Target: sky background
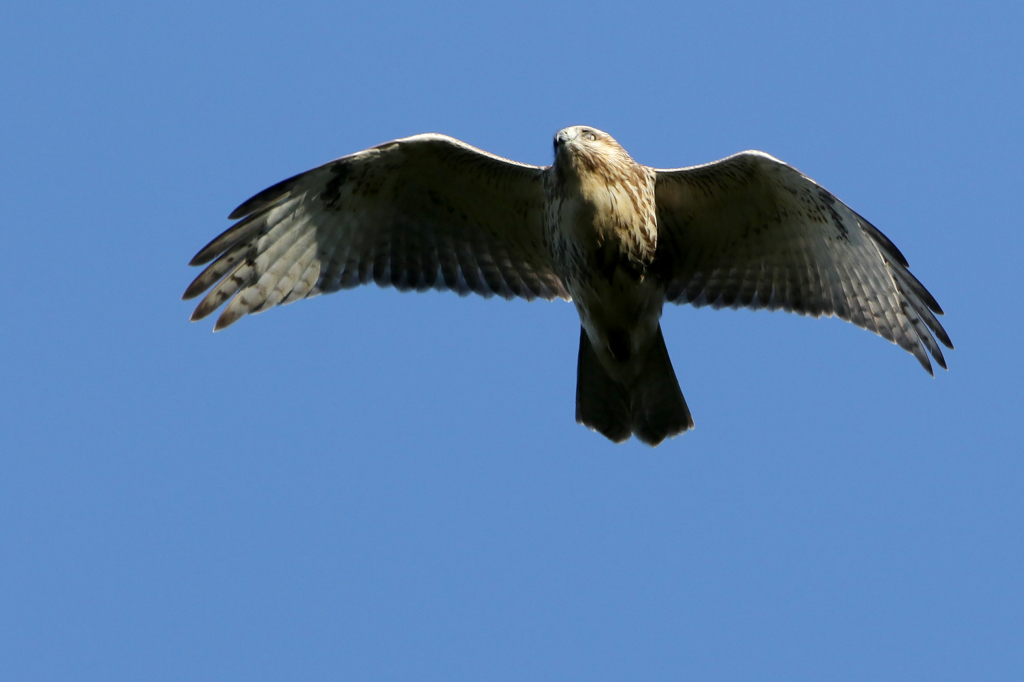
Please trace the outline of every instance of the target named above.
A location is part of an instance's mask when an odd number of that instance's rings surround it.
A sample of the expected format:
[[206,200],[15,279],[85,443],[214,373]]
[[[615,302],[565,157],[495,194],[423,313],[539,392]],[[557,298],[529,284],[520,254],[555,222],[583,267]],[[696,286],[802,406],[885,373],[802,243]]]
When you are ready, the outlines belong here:
[[[0,680],[1024,680],[1024,401],[1021,182],[1024,177],[1024,4],[972,2],[762,3],[447,3],[443,8],[395,3],[9,3],[0,12],[0,174],[4,267],[0,308]],[[571,305],[362,288],[272,310],[213,335],[211,319],[191,325],[181,293],[197,272],[186,264],[240,202],[268,185],[339,156],[412,133],[442,132],[520,162],[549,165],[553,133],[575,123],[608,130],[641,164],[675,168],[758,148],[797,166],[874,223],[896,243],[948,314],[942,320],[957,348],[933,380],[908,353],[850,324],[775,313],[666,307],[664,335],[698,428],[653,450],[633,441],[617,446],[573,423],[578,319]]]

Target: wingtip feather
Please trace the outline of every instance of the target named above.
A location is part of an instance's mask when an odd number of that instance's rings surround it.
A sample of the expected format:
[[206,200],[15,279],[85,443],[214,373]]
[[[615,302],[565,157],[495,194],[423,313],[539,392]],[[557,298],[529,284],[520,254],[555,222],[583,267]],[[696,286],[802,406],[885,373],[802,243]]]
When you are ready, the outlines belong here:
[[182,295],[181,300],[190,300],[196,297],[205,291],[210,286],[201,275],[191,283]]
[[236,322],[243,316],[245,315],[245,311],[232,310],[229,306],[220,316],[215,324],[213,331],[216,332],[222,331]]
[[306,172],[292,177],[278,183],[258,193],[241,204],[229,214],[229,220],[236,220],[287,199],[300,178],[311,171]]

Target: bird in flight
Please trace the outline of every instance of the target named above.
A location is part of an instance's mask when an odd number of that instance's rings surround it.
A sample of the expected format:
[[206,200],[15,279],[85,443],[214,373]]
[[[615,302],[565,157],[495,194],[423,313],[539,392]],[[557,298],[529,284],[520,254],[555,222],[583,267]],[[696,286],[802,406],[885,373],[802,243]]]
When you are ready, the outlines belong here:
[[912,353],[931,375],[929,356],[946,368],[939,343],[954,348],[935,315],[943,313],[935,299],[909,271],[906,257],[878,229],[800,171],[764,153],[750,150],[704,165],[664,170],[640,165],[608,134],[588,126],[573,126],[555,134],[553,165],[541,168],[501,158],[444,135],[424,134],[396,140],[338,159],[278,183],[246,201],[229,215],[238,222],[199,251],[189,265],[208,265],[183,293],[186,300],[207,292],[190,319],[204,318],[230,299],[214,326],[219,331],[245,315],[297,300],[373,282],[405,291],[434,289],[501,297],[573,301],[581,321],[576,400],[576,421],[619,443],[634,435],[651,447],[694,426],[672,366],[660,326],[663,304],[781,310],[816,317],[833,315],[880,335]]

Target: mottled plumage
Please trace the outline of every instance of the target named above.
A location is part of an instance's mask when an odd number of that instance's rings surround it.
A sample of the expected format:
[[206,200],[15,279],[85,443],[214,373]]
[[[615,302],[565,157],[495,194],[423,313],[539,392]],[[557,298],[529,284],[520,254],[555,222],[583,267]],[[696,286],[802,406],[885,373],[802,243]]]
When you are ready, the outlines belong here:
[[208,291],[191,317],[201,320],[230,299],[214,328],[220,330],[245,315],[304,298],[372,282],[405,290],[443,289],[492,296],[573,300],[582,323],[577,389],[577,420],[618,442],[635,435],[651,446],[694,426],[669,359],[659,322],[664,302],[791,311],[816,317],[837,315],[908,349],[931,374],[930,356],[946,367],[938,342],[953,347],[935,315],[943,313],[932,296],[908,270],[907,260],[880,231],[799,171],[761,152],[744,152],[710,164],[662,171],[638,164],[606,133],[579,125],[557,133],[553,166],[537,168],[494,156],[446,136],[430,134],[397,140],[339,159],[275,185],[242,204],[230,217],[241,220],[201,250],[190,264],[208,266],[185,291],[186,300]]

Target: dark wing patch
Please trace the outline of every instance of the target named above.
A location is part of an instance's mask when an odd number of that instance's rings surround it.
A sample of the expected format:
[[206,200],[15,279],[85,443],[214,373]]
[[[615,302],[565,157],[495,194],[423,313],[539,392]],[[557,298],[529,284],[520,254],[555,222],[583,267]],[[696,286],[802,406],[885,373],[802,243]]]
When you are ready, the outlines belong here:
[[223,329],[244,315],[311,296],[370,283],[406,290],[449,289],[458,293],[509,298],[568,298],[568,293],[553,269],[543,230],[544,199],[540,168],[517,164],[440,135],[423,135],[392,142],[337,160],[277,184],[248,200],[230,215],[239,222],[207,245],[193,258],[191,265],[209,264],[187,289],[183,298],[191,299],[210,289],[191,317],[200,320],[231,298],[214,329]]
[[880,231],[823,188],[788,165],[760,152],[744,152],[714,163],[688,168],[657,171],[659,240],[655,268],[665,283],[667,301],[703,306],[781,310],[815,317],[834,315],[880,335],[914,354],[924,368],[932,374],[929,353],[942,368],[947,366],[935,338],[950,349],[954,346],[935,316],[943,312],[931,294],[909,271],[905,257]]

